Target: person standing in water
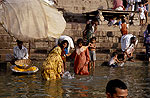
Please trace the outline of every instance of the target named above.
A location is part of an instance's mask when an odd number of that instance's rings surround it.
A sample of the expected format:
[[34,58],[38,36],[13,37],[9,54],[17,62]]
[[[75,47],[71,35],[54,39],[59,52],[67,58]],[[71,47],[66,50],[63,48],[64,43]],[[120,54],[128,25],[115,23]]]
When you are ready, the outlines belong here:
[[61,79],[61,75],[62,75],[64,70],[63,65],[63,61],[61,55],[62,57],[62,51],[64,51],[64,47],[65,49],[68,45],[68,41],[65,40],[63,41],[57,46],[52,50],[50,52],[48,56],[44,62],[43,63],[43,68],[42,75],[43,79],[47,80],[48,81],[50,80]]
[[[89,47],[90,57],[89,68],[91,69],[93,67],[93,69],[95,69],[95,65],[96,57],[96,37],[92,37],[90,40]],[[92,65],[93,65],[93,66],[92,66]]]
[[78,39],[77,41],[77,45],[74,52],[73,52],[71,56],[75,58],[74,63],[74,70],[75,74],[80,75],[89,75],[88,66],[89,60],[90,62],[90,57],[89,53],[88,46],[83,46],[83,39]]

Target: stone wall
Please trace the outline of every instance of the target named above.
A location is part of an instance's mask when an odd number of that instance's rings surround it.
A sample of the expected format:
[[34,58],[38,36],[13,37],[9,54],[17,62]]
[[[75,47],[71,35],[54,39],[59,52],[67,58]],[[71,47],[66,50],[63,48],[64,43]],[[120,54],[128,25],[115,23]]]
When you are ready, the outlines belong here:
[[105,9],[112,8],[112,0],[54,0],[57,2],[58,6],[58,7],[63,8],[65,8],[63,9],[69,12],[78,13],[83,13],[91,11],[94,11],[98,9],[99,8]]
[[[121,48],[121,46],[120,42],[121,34],[118,26],[108,26],[105,24],[101,24],[103,25],[98,25],[98,30],[96,34],[96,38],[97,38],[96,42],[97,48],[97,56],[99,57],[98,60],[101,61],[108,60],[110,57],[110,55],[113,51],[122,49]],[[32,59],[41,60],[45,59],[47,55],[49,50],[55,45],[55,43],[54,39],[50,41],[42,40],[38,40],[32,43],[31,44],[31,57]],[[14,38],[9,36],[10,35],[6,33],[2,27],[0,27],[0,61],[4,61],[5,59],[6,54],[14,52],[12,50],[16,43]],[[139,26],[130,26],[128,30],[129,32],[130,33],[135,35],[138,37],[139,41],[135,54],[135,57],[139,58],[138,55],[142,55],[144,54],[141,54],[145,52],[145,48],[143,46],[143,33],[146,28],[146,26],[141,27]],[[85,26],[85,24],[79,23],[67,23],[67,25],[63,35],[67,35],[72,37],[76,43],[77,38],[82,38],[82,31],[84,30]],[[29,43],[24,43],[24,44],[27,48],[29,47]]]

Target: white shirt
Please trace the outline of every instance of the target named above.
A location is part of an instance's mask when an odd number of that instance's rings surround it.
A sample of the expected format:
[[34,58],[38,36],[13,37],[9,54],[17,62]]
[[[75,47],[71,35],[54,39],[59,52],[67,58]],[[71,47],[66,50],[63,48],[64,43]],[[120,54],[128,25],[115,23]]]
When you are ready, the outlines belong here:
[[134,50],[134,46],[136,45],[132,44],[127,48],[127,53],[129,54],[133,52]]
[[135,0],[128,0],[128,3],[135,3]]
[[26,49],[23,45],[21,51],[17,45],[16,48],[15,46],[13,50],[14,56],[15,58],[20,59],[28,59],[28,55],[29,57],[28,52],[27,47]]
[[69,44],[68,47],[68,53],[70,51],[70,47],[73,48],[74,48],[74,44],[72,38],[68,36],[64,35],[62,35],[62,37],[61,35],[59,39],[56,39],[56,46],[58,43],[58,41],[62,42],[63,40],[67,40]]
[[116,61],[115,62],[114,57],[112,57],[109,62],[109,65],[111,65],[115,63]]
[[135,0],[135,2],[141,2],[141,0]]
[[138,7],[139,12],[141,8],[141,10],[140,15],[144,15],[145,17],[145,14],[146,8],[142,6],[143,7]]
[[[121,38],[121,47],[122,51],[124,51],[129,47],[130,43],[131,39],[130,41],[131,37],[137,37],[131,34],[126,34],[128,35],[123,35]],[[137,45],[138,41],[139,40],[136,40],[135,45]]]

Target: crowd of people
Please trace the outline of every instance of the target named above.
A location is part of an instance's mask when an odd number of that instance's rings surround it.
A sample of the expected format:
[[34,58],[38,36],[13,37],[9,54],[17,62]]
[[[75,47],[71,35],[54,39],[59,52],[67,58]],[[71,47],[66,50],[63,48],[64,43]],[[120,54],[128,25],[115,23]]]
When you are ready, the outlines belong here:
[[[61,38],[56,39],[56,44],[50,51],[42,66],[42,73],[41,71],[42,78],[48,81],[51,80],[61,79],[61,76],[62,78],[64,72],[67,71],[67,66],[66,64],[67,58],[74,59],[74,73],[77,75],[88,75],[91,73],[88,71],[92,69],[95,70],[96,52],[96,35],[98,23],[98,20],[94,19],[93,20],[89,20],[87,21],[85,29],[83,31],[83,38],[79,38],[76,42],[75,46],[74,44],[74,40],[69,36],[63,35],[59,37]],[[138,42],[138,40],[135,35],[131,34],[128,34],[128,24],[126,23],[126,19],[123,15],[122,17],[119,21],[119,26],[121,34],[122,34],[121,39],[121,48],[123,55],[123,60],[119,60],[117,51],[114,51],[109,61],[108,62],[108,66],[113,68],[115,67],[122,66],[127,60],[133,62],[133,53]],[[128,11],[130,6],[131,6],[131,11],[139,11],[140,25],[144,25],[144,21],[146,18],[145,25],[148,21],[148,7],[149,3],[148,0],[114,0],[113,3],[113,9],[116,10],[124,10]],[[106,94],[107,98],[125,98],[128,96],[128,92],[127,87],[123,81],[116,79],[114,80],[110,80],[107,85],[106,88]],[[13,55],[7,55],[7,61],[8,61],[12,62],[10,63],[14,65],[16,60],[29,59],[29,56],[27,48],[23,46],[23,42],[19,40],[17,40],[17,45],[13,50]],[[146,46],[146,59],[150,60],[149,59],[150,37],[150,25],[149,23],[146,30],[144,33],[144,46]],[[109,25],[112,25],[116,23],[116,17],[114,17],[109,23]],[[134,15],[132,12],[130,17],[133,17]],[[118,64],[121,63],[121,65]],[[70,50],[72,49],[73,51]]]
[[[133,13],[131,13],[129,18],[129,22],[132,26],[133,22],[133,20],[135,15],[134,13],[135,11],[139,12],[139,18],[140,22],[139,25],[144,26],[142,25],[147,24],[148,20],[149,5],[149,1],[147,0],[113,0],[113,8],[112,8],[113,10],[126,11],[133,11]],[[120,24],[119,23],[120,19],[124,19],[121,17],[114,16],[109,20],[108,24],[109,26],[114,25]],[[145,24],[144,22],[145,20]]]
[[[96,40],[95,33],[97,32],[88,32],[91,30],[85,30],[88,29],[86,25],[84,32],[83,30],[83,38],[79,38],[75,43],[76,43],[74,46],[74,40],[69,36],[63,35],[59,37],[61,38],[56,39],[56,44],[50,51],[48,56],[45,60],[43,64],[42,77],[47,80],[60,79],[64,72],[67,71],[66,60],[67,58],[72,59],[74,59],[74,73],[78,75],[90,75],[89,70],[93,69],[94,70],[95,69],[96,53]],[[124,21],[121,25],[121,29],[125,28],[125,30],[120,30],[122,35],[121,40],[121,49],[123,54],[122,58],[124,59],[120,60],[118,59],[118,55],[117,51],[114,51],[112,55],[112,56],[108,62],[108,66],[113,67],[123,66],[118,64],[121,63],[121,64],[125,63],[128,59],[128,61],[134,61],[133,58],[133,53],[138,42],[138,41],[135,35],[129,34],[128,34],[126,25],[124,25]],[[17,40],[17,45],[13,50],[13,55],[7,55],[7,61],[10,61],[12,65],[17,60],[25,59],[29,59],[29,56],[27,48],[24,47],[22,41]],[[146,55],[148,61],[149,59],[149,54],[150,36],[150,32],[149,27],[150,29],[150,24],[148,24],[147,28],[144,33],[144,44],[146,47]],[[88,35],[88,38],[84,36]],[[86,34],[85,31],[88,31]],[[93,25],[96,26],[98,25]]]

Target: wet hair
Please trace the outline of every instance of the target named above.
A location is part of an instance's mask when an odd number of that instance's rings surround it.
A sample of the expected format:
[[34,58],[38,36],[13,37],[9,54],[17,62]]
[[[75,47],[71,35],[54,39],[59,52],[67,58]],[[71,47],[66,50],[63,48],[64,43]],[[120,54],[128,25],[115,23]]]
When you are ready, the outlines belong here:
[[125,19],[122,19],[122,23],[125,23],[126,22]]
[[115,80],[110,80],[107,84],[106,89],[106,93],[110,93],[111,96],[113,96],[113,94],[117,93],[116,90],[116,88],[123,89],[123,90],[127,89],[127,88],[126,84],[122,81],[118,79],[113,79]]
[[138,2],[138,5],[141,5],[142,4],[143,6],[142,2]]
[[23,44],[23,41],[17,40],[16,39],[17,44]]
[[58,44],[61,48],[63,48],[63,44],[66,43],[67,43],[67,47],[66,47],[67,49],[69,44],[67,40],[63,40],[62,42]]
[[135,38],[137,37],[132,36],[134,37],[131,37],[131,42],[137,39]]
[[117,52],[113,52],[112,55],[113,58],[116,54],[117,55],[119,54]]
[[77,41],[77,45],[78,47],[81,42],[83,45],[83,39],[81,38],[80,37]]
[[96,37],[92,37],[91,39],[90,37],[90,41],[91,43],[93,39],[96,40]]

